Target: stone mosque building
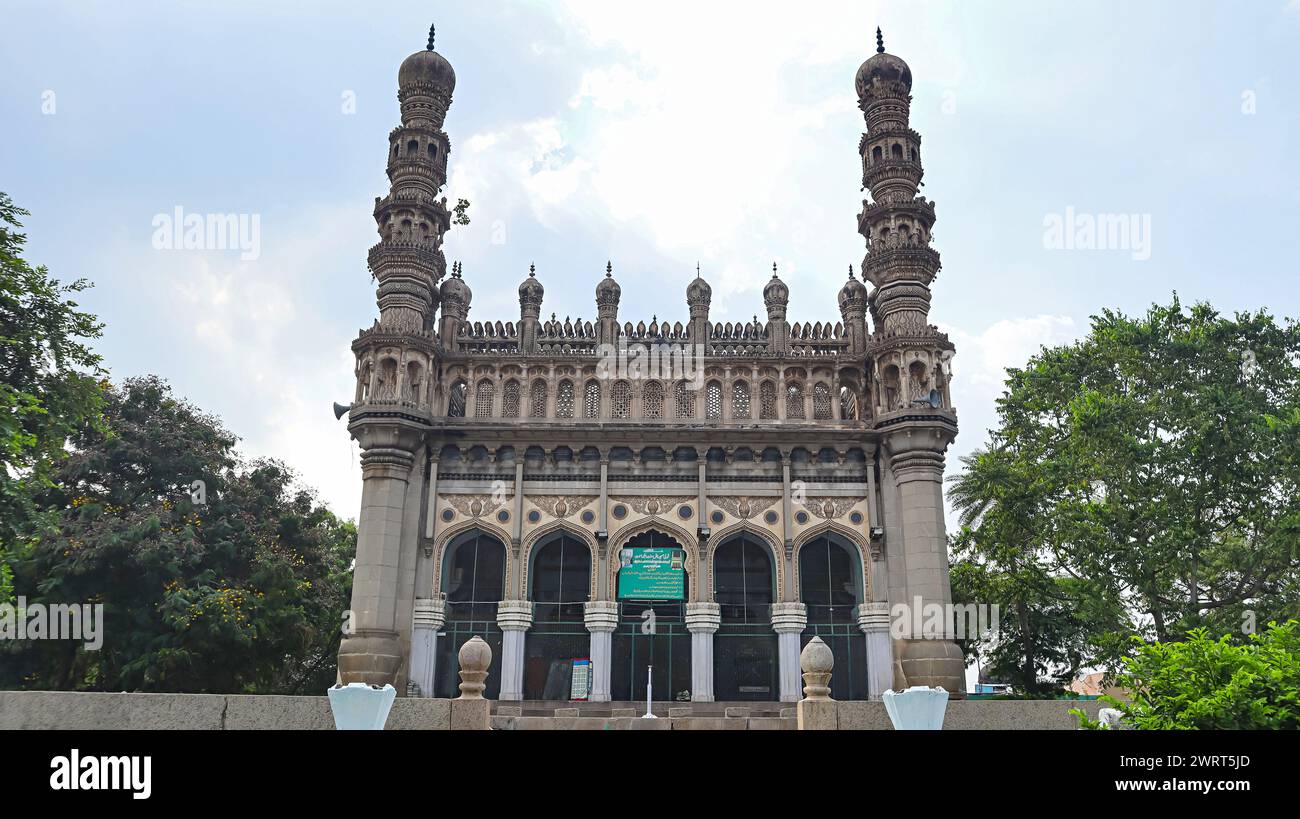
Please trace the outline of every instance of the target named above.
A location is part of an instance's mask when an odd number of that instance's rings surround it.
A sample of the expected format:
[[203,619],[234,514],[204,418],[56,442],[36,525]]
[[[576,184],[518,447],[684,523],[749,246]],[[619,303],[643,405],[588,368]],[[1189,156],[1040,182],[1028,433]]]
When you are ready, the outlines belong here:
[[520,285],[517,321],[470,321],[472,291],[458,264],[449,275],[441,244],[454,218],[440,194],[447,180],[451,142],[443,127],[455,88],[454,68],[435,49],[431,31],[427,49],[407,57],[398,73],[401,124],[390,133],[387,166],[391,189],[374,207],[380,238],[367,259],[378,284],[379,319],[353,342],[358,383],[347,427],[362,449],[363,487],[350,629],[338,654],[342,682],[392,683],[406,696],[455,697],[457,649],[476,634],[494,650],[487,696],[504,701],[643,701],[650,678],[656,701],[797,701],[800,647],[816,634],[835,651],[834,699],[878,699],[886,689],[920,684],[964,691],[963,655],[945,632],[890,634],[893,606],[950,602],[942,485],[945,451],[958,432],[949,389],[953,344],[927,320],[940,255],[930,246],[935,205],[921,196],[921,136],[909,127],[912,75],[906,62],[880,48],[856,73],[856,89],[867,128],[858,145],[866,200],[856,220],[868,252],[837,294],[838,316],[810,324],[786,323],[790,298],[830,302],[829,294],[794,292],[774,273],[762,291],[767,320],[736,324],[710,321],[711,287],[698,276],[686,289],[686,322],[619,315],[622,292],[610,265],[594,263],[596,322],[543,319],[543,280],[532,271]]

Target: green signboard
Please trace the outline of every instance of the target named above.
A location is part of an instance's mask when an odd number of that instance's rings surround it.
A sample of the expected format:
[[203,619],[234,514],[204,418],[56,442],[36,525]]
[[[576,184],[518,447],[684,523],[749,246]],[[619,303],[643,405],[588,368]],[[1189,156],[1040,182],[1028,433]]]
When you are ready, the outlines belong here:
[[684,553],[681,549],[667,548],[631,548],[622,550],[620,554],[620,568],[618,578],[618,595],[620,599],[677,601],[685,598],[685,586]]

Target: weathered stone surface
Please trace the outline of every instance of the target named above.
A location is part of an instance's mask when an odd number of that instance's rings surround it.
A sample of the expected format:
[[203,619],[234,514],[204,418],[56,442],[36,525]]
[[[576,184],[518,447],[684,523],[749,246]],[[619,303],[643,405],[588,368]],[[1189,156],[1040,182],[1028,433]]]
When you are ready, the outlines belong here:
[[673,731],[686,730],[693,730],[697,731],[704,730],[746,730],[748,719],[730,719],[718,717],[686,717],[670,719]]
[[141,694],[54,692],[0,692],[0,730],[218,730],[224,727],[226,697],[215,695]]
[[783,719],[772,717],[750,717],[748,720],[748,730],[797,730],[797,719]]
[[554,709],[554,717],[558,719],[569,719],[581,717],[581,709],[574,707],[569,708],[558,708]]
[[729,707],[725,708],[724,714],[726,718],[746,718],[750,717],[752,709],[745,707],[740,707]]
[[837,730],[838,725],[837,716],[837,702],[829,699],[823,700],[804,699],[800,701],[796,706],[798,730],[804,731],[811,730]]
[[491,716],[490,711],[491,701],[486,699],[458,699],[450,701],[450,730],[491,730]]

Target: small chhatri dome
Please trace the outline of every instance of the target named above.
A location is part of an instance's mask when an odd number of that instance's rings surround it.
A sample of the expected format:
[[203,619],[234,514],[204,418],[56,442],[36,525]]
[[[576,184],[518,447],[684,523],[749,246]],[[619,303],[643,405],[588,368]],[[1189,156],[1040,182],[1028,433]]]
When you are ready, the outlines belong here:
[[852,302],[864,303],[868,295],[866,286],[855,277],[853,266],[849,265],[849,280],[840,291],[839,296],[839,304],[842,307]]
[[598,303],[603,303],[609,301],[617,302],[621,295],[621,287],[612,276],[612,262],[607,262],[606,275],[598,284],[596,290],[596,295]]
[[468,286],[463,280],[462,275],[463,269],[459,261],[453,265],[453,274],[442,283],[439,293],[443,303],[451,302],[469,305],[472,298],[472,292]]
[[913,82],[910,68],[904,60],[885,52],[882,31],[877,28],[877,53],[861,65],[856,76],[856,89],[860,99],[866,96],[875,80],[900,82],[910,91]]
[[704,280],[700,274],[700,268],[697,263],[697,277],[688,285],[687,292],[687,298],[688,304],[695,304],[699,303],[710,304],[712,293],[711,286]]
[[789,289],[779,278],[777,274],[777,266],[775,262],[773,265],[773,276],[763,290],[764,301],[768,303],[774,302],[787,303],[789,296]]
[[535,264],[530,265],[529,277],[524,280],[518,288],[519,296],[522,301],[534,302],[540,304],[544,295],[544,287],[536,277],[536,272]]
[[404,87],[416,85],[428,84],[450,96],[456,85],[455,73],[450,63],[433,49],[435,29],[431,26],[428,43],[426,50],[416,52],[404,60],[399,70],[399,86]]

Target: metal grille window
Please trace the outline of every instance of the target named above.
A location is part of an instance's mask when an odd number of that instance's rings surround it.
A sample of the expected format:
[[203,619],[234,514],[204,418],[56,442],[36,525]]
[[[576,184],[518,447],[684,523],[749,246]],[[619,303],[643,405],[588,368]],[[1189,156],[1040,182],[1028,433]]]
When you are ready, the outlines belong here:
[[656,381],[651,381],[645,385],[642,398],[643,419],[663,419],[664,401],[664,391],[662,385]]
[[502,418],[515,419],[519,417],[520,411],[520,385],[518,381],[511,380],[506,385],[503,392],[503,397]]
[[706,417],[710,420],[719,420],[723,417],[722,396],[722,388],[719,382],[714,381],[709,383],[707,387],[707,394]]
[[493,413],[494,393],[494,386],[492,382],[488,380],[483,380],[477,384],[475,399],[475,414],[476,418],[491,418]]
[[571,622],[582,623],[584,619],[584,605],[590,598],[591,551],[586,544],[567,534],[560,534],[553,537],[535,552],[530,579],[532,598],[535,604],[535,622]]
[[843,386],[840,393],[841,401],[841,416],[842,420],[854,421],[858,420],[858,398],[856,393],[850,386]]
[[824,383],[820,382],[813,387],[813,407],[815,420],[832,420],[833,416],[832,411],[830,388]]
[[595,380],[590,380],[586,383],[584,401],[584,419],[599,419],[601,412],[601,388],[599,382]]
[[748,419],[751,417],[750,408],[750,392],[749,385],[743,381],[737,381],[733,386],[732,411],[732,419]]
[[531,403],[531,418],[545,418],[547,414],[548,384],[544,379],[536,379],[532,385],[530,397]]
[[798,384],[792,384],[787,386],[786,407],[786,419],[801,420],[805,419],[804,398],[802,386]]
[[690,419],[695,417],[695,393],[689,389],[685,381],[676,383],[675,390],[676,417],[679,419]]
[[458,382],[452,387],[449,399],[448,413],[448,417],[455,418],[464,418],[466,413],[466,407],[468,388],[465,382]]
[[612,414],[615,419],[630,419],[631,405],[631,388],[629,383],[625,381],[620,381],[615,383],[612,390]]
[[774,383],[770,381],[765,381],[761,386],[760,406],[761,420],[777,420],[776,393],[776,389]]
[[565,380],[560,383],[557,394],[556,409],[556,418],[571,419],[574,417],[574,386],[571,381]]

